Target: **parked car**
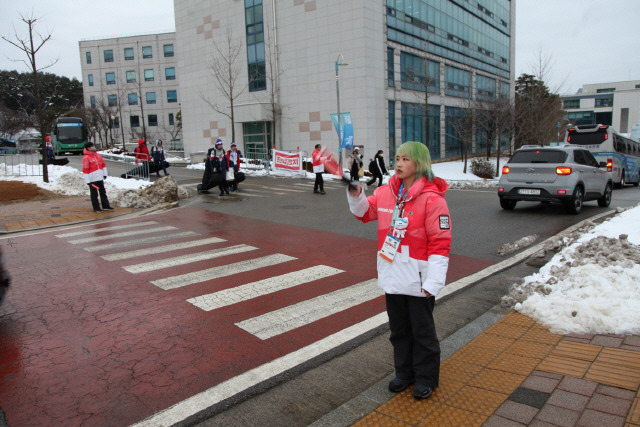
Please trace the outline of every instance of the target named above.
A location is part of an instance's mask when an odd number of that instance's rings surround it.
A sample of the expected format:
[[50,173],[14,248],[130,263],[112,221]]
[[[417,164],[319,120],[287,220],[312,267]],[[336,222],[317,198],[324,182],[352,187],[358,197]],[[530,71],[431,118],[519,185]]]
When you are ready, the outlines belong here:
[[575,214],[581,211],[584,201],[597,200],[599,206],[606,207],[611,204],[613,182],[604,162],[598,163],[587,149],[577,146],[525,146],[515,151],[509,162],[504,165],[498,185],[498,194],[501,207],[506,210],[513,210],[519,201],[532,201],[562,203],[568,213]]

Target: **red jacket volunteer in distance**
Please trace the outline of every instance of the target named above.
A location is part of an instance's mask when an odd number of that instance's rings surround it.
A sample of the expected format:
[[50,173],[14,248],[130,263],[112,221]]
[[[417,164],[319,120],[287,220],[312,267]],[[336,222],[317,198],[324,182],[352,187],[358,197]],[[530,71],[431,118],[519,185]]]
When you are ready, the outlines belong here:
[[[378,286],[388,294],[401,294],[413,296],[425,296],[423,289],[435,297],[445,285],[451,245],[451,227],[449,211],[444,197],[449,185],[440,178],[436,178],[430,183],[426,177],[422,177],[413,184],[405,201],[403,214],[398,217],[408,218],[408,225],[392,264],[377,256]],[[351,212],[360,220],[366,223],[373,220],[378,220],[378,251],[380,251],[388,233],[392,232],[391,222],[401,181],[395,174],[387,185],[377,188],[372,196],[366,197],[363,192],[357,197],[348,197]]]
[[106,165],[102,157],[98,152],[90,151],[85,148],[84,150],[83,165],[83,174],[85,183],[88,184],[92,182],[105,180],[103,179],[108,176],[107,171]]

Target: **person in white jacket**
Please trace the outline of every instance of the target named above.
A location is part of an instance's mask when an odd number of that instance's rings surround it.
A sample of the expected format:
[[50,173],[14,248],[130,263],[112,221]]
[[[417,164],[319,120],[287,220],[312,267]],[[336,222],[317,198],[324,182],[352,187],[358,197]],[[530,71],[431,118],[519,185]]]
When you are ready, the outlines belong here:
[[433,317],[435,298],[445,284],[451,245],[451,223],[448,207],[444,197],[449,185],[445,181],[434,176],[428,148],[422,143],[411,141],[400,146],[397,151],[395,166],[396,172],[387,185],[379,187],[367,199],[359,183],[347,190],[349,206],[352,213],[363,222],[378,220],[378,256],[377,260],[378,284],[385,292],[387,310],[391,334],[390,338],[394,351],[394,362],[396,377],[388,384],[391,392],[400,392],[415,382],[414,397],[418,399],[426,399],[439,384],[440,349]]

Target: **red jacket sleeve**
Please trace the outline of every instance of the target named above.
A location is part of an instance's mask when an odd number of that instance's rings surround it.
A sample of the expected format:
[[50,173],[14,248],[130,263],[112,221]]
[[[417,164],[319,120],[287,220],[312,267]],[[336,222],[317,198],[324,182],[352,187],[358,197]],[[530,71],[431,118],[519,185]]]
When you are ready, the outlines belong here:
[[440,196],[433,196],[429,200],[425,217],[425,227],[428,241],[427,250],[427,258],[432,255],[439,255],[448,257],[451,249],[451,220],[448,206],[445,199]]

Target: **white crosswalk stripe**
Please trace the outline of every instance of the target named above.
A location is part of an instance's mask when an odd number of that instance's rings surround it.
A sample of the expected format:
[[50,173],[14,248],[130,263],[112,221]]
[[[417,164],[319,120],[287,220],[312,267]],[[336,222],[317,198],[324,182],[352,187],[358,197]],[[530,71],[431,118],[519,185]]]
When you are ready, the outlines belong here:
[[242,253],[259,249],[255,247],[241,244],[224,248],[215,249],[213,250],[158,260],[132,265],[121,267],[125,270],[131,273],[135,274],[183,265],[210,259],[213,259],[230,255]]
[[129,248],[133,246],[157,242],[174,239],[197,236],[199,233],[188,231],[189,232],[169,233],[164,233],[160,235],[143,238],[124,241],[88,247],[83,249],[90,252],[114,249],[118,249]]
[[178,243],[162,246],[150,248],[118,253],[102,256],[103,259],[111,261],[126,259],[142,256],[156,254],[200,246],[217,243],[224,242],[227,240],[215,237],[202,239]]
[[363,303],[383,295],[383,291],[376,286],[376,278],[323,295],[240,322],[235,325],[263,340],[273,337],[313,322],[328,316],[345,310],[358,304]]
[[188,299],[187,301],[205,311],[209,311],[255,298],[303,284],[345,272],[335,268],[322,265],[318,265],[301,270],[288,273],[249,283],[236,287]]
[[85,234],[94,234],[99,232],[108,231],[121,230],[129,228],[154,225],[158,223],[154,221],[148,221],[146,222],[135,223],[129,224],[112,226],[100,228],[90,228],[92,229],[60,234],[56,235],[56,237],[61,238],[65,238],[72,237]]
[[104,236],[99,236],[88,238],[79,239],[73,240],[68,241],[69,243],[74,244],[86,243],[116,238],[125,237],[136,235],[154,233],[165,231],[177,230],[177,227],[169,226],[163,226],[161,227],[149,228],[147,229],[128,232],[117,233]]
[[151,283],[163,289],[173,289],[193,284],[215,279],[274,265],[297,259],[297,258],[282,254],[275,254],[259,258],[252,259],[225,265],[165,278],[151,281]]

